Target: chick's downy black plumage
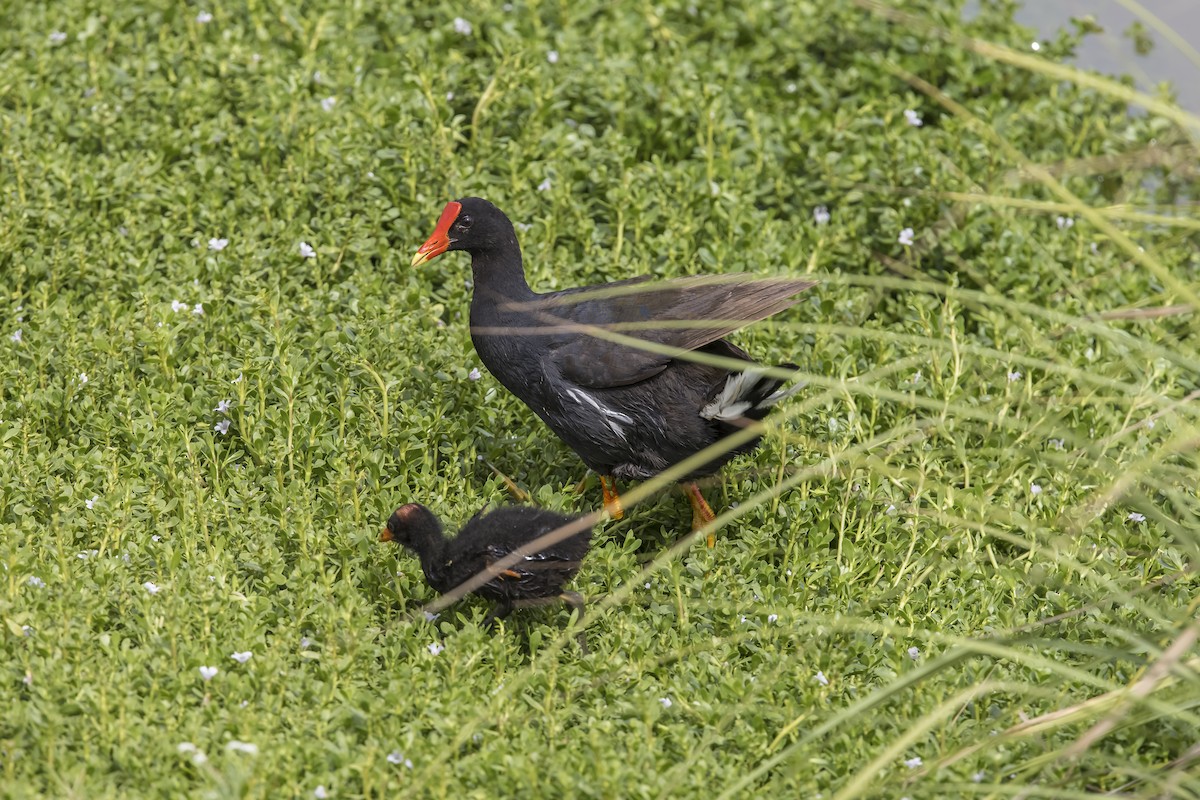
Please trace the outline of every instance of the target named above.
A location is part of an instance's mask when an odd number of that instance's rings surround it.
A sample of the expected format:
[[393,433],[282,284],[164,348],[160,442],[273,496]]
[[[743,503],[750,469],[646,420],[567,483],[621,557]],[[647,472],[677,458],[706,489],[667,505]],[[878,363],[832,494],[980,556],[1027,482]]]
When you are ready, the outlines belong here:
[[[446,593],[537,539],[579,518],[528,506],[503,507],[487,513],[481,511],[471,518],[453,538],[447,538],[437,517],[423,505],[412,503],[395,509],[380,537],[382,541],[393,541],[411,551],[418,557],[427,582],[437,592]],[[564,586],[575,576],[590,545],[590,528],[526,555],[473,592],[497,603],[488,620],[503,618],[515,607],[562,600],[583,615],[583,600],[577,593],[564,591]]]

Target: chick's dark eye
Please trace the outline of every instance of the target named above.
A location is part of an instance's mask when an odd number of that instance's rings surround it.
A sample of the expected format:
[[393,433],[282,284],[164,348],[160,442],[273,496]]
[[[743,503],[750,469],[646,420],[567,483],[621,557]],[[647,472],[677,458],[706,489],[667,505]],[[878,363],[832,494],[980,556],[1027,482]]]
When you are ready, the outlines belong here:
[[456,227],[462,230],[468,230],[471,226],[473,221],[471,217],[466,215],[463,215],[458,218]]

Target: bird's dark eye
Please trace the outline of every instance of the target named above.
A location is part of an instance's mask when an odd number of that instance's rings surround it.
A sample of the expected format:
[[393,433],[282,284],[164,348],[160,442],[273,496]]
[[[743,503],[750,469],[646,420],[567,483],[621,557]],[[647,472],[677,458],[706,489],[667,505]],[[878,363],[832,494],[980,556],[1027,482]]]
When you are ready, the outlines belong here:
[[471,226],[473,221],[471,217],[467,215],[462,215],[458,218],[456,227],[464,231],[468,230]]

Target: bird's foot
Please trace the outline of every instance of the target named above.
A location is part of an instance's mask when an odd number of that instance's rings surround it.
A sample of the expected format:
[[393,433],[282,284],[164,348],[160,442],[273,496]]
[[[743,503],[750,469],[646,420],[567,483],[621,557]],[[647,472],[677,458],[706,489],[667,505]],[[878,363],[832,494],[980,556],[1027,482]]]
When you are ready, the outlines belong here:
[[513,604],[501,602],[496,604],[484,619],[483,624],[485,629],[494,634],[497,629],[499,621],[504,619],[513,611]]
[[624,515],[623,508],[617,488],[615,479],[609,476],[601,476],[600,478],[603,495],[603,501],[605,509],[613,520],[621,520]]
[[[693,509],[692,531],[697,532],[704,528],[715,520],[716,516],[706,501],[698,485],[692,481],[681,486],[687,495]],[[715,547],[715,532],[711,530],[706,535],[706,543],[709,548]]]
[[530,495],[522,489],[508,476],[493,465],[489,463],[487,464],[494,474],[502,480],[510,494],[518,501],[523,503],[529,501]]

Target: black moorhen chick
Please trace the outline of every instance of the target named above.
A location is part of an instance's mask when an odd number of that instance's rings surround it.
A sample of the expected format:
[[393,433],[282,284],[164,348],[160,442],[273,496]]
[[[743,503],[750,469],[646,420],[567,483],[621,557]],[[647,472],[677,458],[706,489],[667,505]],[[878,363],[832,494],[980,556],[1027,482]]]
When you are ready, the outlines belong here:
[[[615,479],[647,479],[767,414],[773,405],[791,393],[778,390],[784,380],[768,376],[745,352],[721,338],[740,327],[765,318],[798,302],[797,294],[815,285],[815,281],[788,278],[754,279],[746,276],[692,277],[639,285],[645,278],[544,294],[532,292],[524,275],[521,252],[511,221],[495,205],[481,198],[468,197],[446,204],[431,237],[419,248],[411,263],[415,267],[453,249],[471,253],[474,287],[470,311],[471,337],[481,360],[499,382],[535,411],[601,478],[605,505],[615,519],[623,516]],[[736,455],[755,449],[758,437],[703,463],[686,476],[684,487],[693,508],[693,530],[715,518],[693,479],[713,473]],[[687,361],[590,334],[598,329],[677,349],[746,361],[745,371]],[[779,369],[796,370],[790,363]]]
[[[437,593],[446,593],[522,547],[578,518],[528,506],[502,507],[489,513],[482,510],[469,520],[454,538],[447,539],[438,518],[424,505],[410,503],[395,509],[380,535],[380,541],[393,541],[415,553],[428,583]],[[591,530],[586,529],[528,556],[473,591],[496,603],[487,620],[487,625],[505,617],[516,607],[538,605],[561,600],[578,612],[580,624],[584,614],[584,601],[580,594],[562,589],[576,574],[590,546]],[[586,652],[586,643],[581,631],[580,642]]]

